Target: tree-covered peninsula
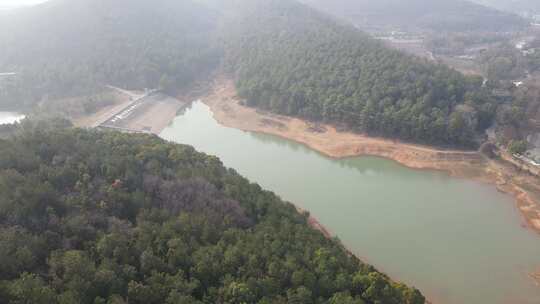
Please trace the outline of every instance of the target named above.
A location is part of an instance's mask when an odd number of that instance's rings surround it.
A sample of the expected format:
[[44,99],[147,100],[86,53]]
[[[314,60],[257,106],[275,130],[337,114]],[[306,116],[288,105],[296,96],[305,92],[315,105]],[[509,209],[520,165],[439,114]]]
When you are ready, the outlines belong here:
[[192,147],[168,143],[154,136],[80,130],[40,123],[27,124],[12,131],[17,134],[9,140],[0,140],[0,303],[78,303],[87,304],[110,303],[138,303],[142,304],[177,303],[322,303],[328,304],[361,303],[424,303],[424,298],[417,290],[395,282],[348,253],[337,240],[329,239],[308,225],[307,216],[297,212],[294,206],[223,166],[219,159],[195,151]]

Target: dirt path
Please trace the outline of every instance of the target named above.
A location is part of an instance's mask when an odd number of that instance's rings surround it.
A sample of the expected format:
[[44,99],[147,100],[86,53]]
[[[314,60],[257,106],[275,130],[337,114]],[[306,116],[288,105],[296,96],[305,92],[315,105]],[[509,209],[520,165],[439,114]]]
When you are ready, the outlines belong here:
[[408,167],[416,169],[441,170],[447,172],[453,176],[478,180],[496,185],[500,191],[513,195],[516,199],[517,206],[523,215],[527,226],[540,233],[540,180],[519,170],[507,162],[488,159],[476,152],[453,150],[441,150],[427,146],[417,145],[379,138],[375,138],[348,132],[340,132],[330,125],[315,125],[300,119],[263,112],[241,105],[238,100],[234,84],[231,80],[222,77],[215,80],[209,91],[201,97],[202,101],[210,107],[216,120],[223,125],[243,130],[265,133],[279,136],[299,142],[330,157],[337,158],[365,155],[384,157],[394,160]]

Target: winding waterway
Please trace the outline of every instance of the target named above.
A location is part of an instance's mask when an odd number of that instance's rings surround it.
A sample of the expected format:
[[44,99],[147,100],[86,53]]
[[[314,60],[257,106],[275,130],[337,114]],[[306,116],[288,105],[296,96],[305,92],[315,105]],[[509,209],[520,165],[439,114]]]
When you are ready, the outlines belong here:
[[25,118],[25,116],[21,114],[13,112],[4,112],[0,111],[0,125],[8,124],[12,124],[21,120]]
[[234,168],[244,176],[310,212],[351,250],[360,257],[396,279],[418,288],[431,300],[438,304],[472,304],[479,303],[502,304],[540,304],[540,287],[528,276],[531,272],[540,270],[540,237],[524,227],[512,198],[496,191],[495,187],[468,180],[453,178],[439,172],[412,170],[389,160],[373,157],[360,157],[338,160],[328,158],[302,145],[273,136],[246,132],[221,126],[213,118],[209,108],[201,102],[196,102],[161,133],[162,137],[172,141],[191,145],[200,151],[220,157],[226,166]]

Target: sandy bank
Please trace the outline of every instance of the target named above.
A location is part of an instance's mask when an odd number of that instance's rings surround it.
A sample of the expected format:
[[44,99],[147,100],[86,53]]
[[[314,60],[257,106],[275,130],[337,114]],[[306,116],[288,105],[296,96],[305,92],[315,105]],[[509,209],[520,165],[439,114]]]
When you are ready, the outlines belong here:
[[439,170],[447,172],[453,176],[478,180],[496,185],[500,191],[513,195],[516,199],[517,206],[525,218],[525,225],[540,233],[540,179],[527,174],[507,162],[496,160],[491,160],[476,152],[453,150],[442,150],[426,146],[412,144],[380,138],[375,138],[349,132],[341,132],[331,125],[314,125],[303,120],[259,111],[255,109],[243,106],[239,103],[234,84],[230,79],[218,78],[212,85],[210,90],[201,97],[202,101],[210,107],[216,120],[223,125],[247,131],[260,132],[279,136],[299,142],[330,157],[339,158],[364,155],[384,157],[394,160],[410,168],[419,169]]

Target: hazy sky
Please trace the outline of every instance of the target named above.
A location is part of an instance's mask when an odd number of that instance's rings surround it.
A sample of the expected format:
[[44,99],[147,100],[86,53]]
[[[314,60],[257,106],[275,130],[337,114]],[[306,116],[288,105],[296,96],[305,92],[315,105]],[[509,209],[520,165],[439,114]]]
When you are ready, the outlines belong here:
[[5,8],[10,7],[14,7],[30,5],[38,4],[44,2],[48,1],[46,0],[0,0],[0,8],[3,7]]

